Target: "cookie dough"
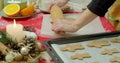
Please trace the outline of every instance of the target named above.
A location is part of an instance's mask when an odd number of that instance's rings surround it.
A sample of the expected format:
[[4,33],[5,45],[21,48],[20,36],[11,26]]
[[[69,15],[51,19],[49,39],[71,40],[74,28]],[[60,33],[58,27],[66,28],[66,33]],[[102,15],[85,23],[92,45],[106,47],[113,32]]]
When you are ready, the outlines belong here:
[[76,54],[72,56],[71,57],[72,60],[79,59],[79,60],[83,60],[85,58],[90,58],[91,57],[89,53],[77,54],[79,53]]
[[107,41],[101,40],[103,41],[93,41],[88,43],[87,46],[89,47],[93,47],[100,48],[104,46],[110,46],[111,44]]
[[61,48],[61,51],[66,51],[73,52],[77,50],[81,50],[85,48],[80,44],[75,44],[73,45],[66,45],[66,46]]

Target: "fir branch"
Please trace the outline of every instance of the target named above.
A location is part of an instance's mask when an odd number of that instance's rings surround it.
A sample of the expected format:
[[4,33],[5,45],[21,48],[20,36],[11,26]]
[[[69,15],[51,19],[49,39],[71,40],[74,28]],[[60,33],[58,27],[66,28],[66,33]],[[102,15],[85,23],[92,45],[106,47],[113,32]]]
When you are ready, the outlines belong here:
[[7,37],[7,35],[5,31],[0,31],[0,42],[5,43],[3,44],[8,44],[12,42],[12,40],[11,39]]

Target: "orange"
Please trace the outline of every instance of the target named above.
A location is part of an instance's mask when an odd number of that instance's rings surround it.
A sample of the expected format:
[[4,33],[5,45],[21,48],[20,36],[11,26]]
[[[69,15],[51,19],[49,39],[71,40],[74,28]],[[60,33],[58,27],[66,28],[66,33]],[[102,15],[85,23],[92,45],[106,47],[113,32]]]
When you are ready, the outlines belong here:
[[34,13],[35,9],[34,8],[34,4],[32,4],[27,7],[21,10],[20,13],[22,16],[28,16]]
[[13,17],[18,15],[20,10],[20,8],[19,4],[9,4],[6,6],[5,7],[3,10],[4,11],[6,15]]

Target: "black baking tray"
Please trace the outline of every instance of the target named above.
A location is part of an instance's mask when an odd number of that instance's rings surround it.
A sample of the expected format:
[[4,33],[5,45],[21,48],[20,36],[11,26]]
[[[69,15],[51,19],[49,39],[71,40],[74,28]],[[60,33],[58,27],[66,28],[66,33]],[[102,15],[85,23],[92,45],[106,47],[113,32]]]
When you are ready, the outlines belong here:
[[55,63],[64,63],[64,62],[55,51],[52,47],[51,44],[64,44],[76,42],[85,41],[97,39],[103,38],[107,38],[120,36],[120,32],[116,31],[118,32],[107,32],[94,34],[84,35],[77,36],[71,37],[61,38],[50,40],[43,41],[42,43],[45,48],[49,54],[53,59]]

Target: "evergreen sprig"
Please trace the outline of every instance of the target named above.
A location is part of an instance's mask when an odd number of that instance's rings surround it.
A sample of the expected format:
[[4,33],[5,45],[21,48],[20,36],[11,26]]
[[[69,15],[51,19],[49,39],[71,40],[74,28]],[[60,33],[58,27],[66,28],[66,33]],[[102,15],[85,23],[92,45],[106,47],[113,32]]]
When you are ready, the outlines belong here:
[[0,42],[5,43],[3,44],[8,44],[12,42],[12,40],[11,39],[7,37],[7,35],[5,31],[0,31]]

